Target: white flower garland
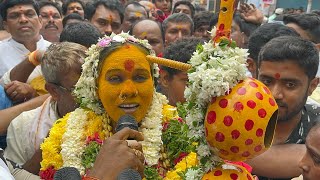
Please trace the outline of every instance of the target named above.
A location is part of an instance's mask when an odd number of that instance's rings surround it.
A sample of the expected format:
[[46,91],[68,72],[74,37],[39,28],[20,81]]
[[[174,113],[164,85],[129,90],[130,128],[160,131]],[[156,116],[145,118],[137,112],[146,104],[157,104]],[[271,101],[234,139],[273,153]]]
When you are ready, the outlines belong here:
[[[63,160],[63,167],[74,167],[78,169],[81,175],[84,175],[85,169],[81,163],[81,158],[86,146],[85,147],[85,142],[86,138],[84,134],[85,128],[88,122],[87,115],[87,111],[81,108],[77,108],[74,112],[71,113],[69,118],[67,121],[65,134],[63,135],[61,149],[62,147],[61,153]],[[160,93],[154,92],[152,102],[148,112],[145,117],[142,121],[142,125],[138,130],[143,133],[144,137],[144,141],[141,142],[142,144],[144,155],[148,166],[151,166],[157,164],[160,157],[160,151],[162,143],[162,111],[163,107],[167,102],[166,97]]]
[[62,157],[63,161],[63,167],[74,167],[78,169],[81,175],[84,175],[84,171],[86,169],[82,166],[81,161],[81,157],[84,151],[85,147],[85,143],[84,128],[85,128],[88,121],[87,120],[87,114],[85,110],[81,108],[78,108],[70,114],[66,124],[66,130],[62,137],[61,152]]
[[[85,107],[93,110],[96,114],[101,114],[105,113],[105,111],[97,94],[97,89],[96,80],[99,75],[98,69],[99,61],[99,57],[100,53],[103,49],[112,45],[112,43],[134,43],[144,47],[148,50],[150,55],[155,55],[154,50],[153,52],[152,47],[147,40],[143,40],[137,39],[127,33],[123,33],[117,34],[112,33],[110,36],[105,36],[99,40],[99,41],[96,45],[92,45],[87,52],[87,57],[85,58],[85,62],[82,66],[82,73],[75,87],[74,94],[76,95],[80,102],[81,107]],[[153,68],[154,76],[157,77],[159,76],[159,69],[157,64],[153,64]]]
[[140,126],[139,131],[143,133],[144,137],[144,141],[141,142],[142,144],[144,156],[149,167],[150,166],[157,164],[160,157],[160,151],[162,143],[162,138],[161,140],[162,132],[162,114],[163,106],[168,103],[168,102],[165,96],[159,93],[155,92],[154,92],[153,96],[153,100],[148,112],[147,113],[145,117],[142,121],[141,124],[141,128]]
[[[222,159],[216,155],[218,150],[209,146],[208,146],[205,135],[204,120],[207,106],[213,97],[224,95],[240,81],[246,79],[246,59],[248,55],[247,50],[236,47],[222,46],[222,44],[210,41],[199,47],[190,60],[190,64],[192,65],[192,69],[188,73],[189,83],[185,91],[185,96],[187,101],[191,107],[188,109],[188,113],[186,118],[186,122],[190,129],[189,133],[189,137],[194,139],[200,143],[197,149],[198,158],[199,162],[202,162],[199,169],[189,169],[186,174],[186,179],[193,179],[193,177],[202,177],[207,172],[222,163]],[[216,27],[210,32],[213,38],[215,37]]]

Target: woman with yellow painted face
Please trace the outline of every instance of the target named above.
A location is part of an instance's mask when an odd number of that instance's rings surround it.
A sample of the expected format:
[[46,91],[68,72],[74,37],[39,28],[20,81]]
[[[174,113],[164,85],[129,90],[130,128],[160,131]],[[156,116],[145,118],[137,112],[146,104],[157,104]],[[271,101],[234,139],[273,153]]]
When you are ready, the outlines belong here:
[[150,65],[146,58],[147,50],[130,43],[124,45],[120,44],[116,45],[112,48],[109,48],[102,51],[101,55],[102,63],[101,61],[100,75],[98,79],[98,96],[101,101],[104,108],[115,122],[124,114],[131,114],[136,118],[137,122],[141,121],[147,112],[152,100],[152,97],[154,92],[152,75]]
[[[159,176],[158,171],[161,167],[166,166],[166,168],[162,168],[162,175],[169,168],[170,164],[166,158],[161,157],[165,155],[162,145],[162,125],[167,120],[177,117],[175,108],[168,106],[166,97],[156,92],[153,85],[153,77],[157,75],[157,67],[147,61],[147,55],[153,55],[155,54],[146,40],[138,40],[126,33],[122,33],[117,35],[113,34],[100,39],[98,43],[90,48],[88,52],[88,56],[85,60],[81,77],[75,87],[74,93],[77,97],[81,107],[72,112],[61,119],[57,120],[50,132],[49,136],[41,146],[43,157],[40,174],[41,178],[46,179],[52,178],[55,171],[63,167],[74,167],[78,169],[81,175],[85,175],[93,165],[104,140],[113,135],[116,124],[120,117],[126,114],[132,115],[139,125],[139,130],[143,135],[144,139],[141,144],[146,167],[151,168],[146,170],[148,180]],[[134,149],[133,151],[141,160],[141,153]]]
[[[120,131],[114,135],[117,122],[123,115],[129,114],[133,116],[138,124],[138,130],[143,136],[143,141],[135,142],[138,148],[132,146],[125,141],[128,137],[123,135],[118,144],[125,145],[127,151],[121,150],[137,157],[131,160],[144,160],[144,169],[139,166],[131,166],[134,162],[126,161],[128,167],[138,170],[147,180],[162,179],[168,180],[197,179],[236,179],[254,179],[247,170],[239,166],[224,162],[219,155],[219,150],[214,147],[209,147],[205,135],[212,136],[224,145],[224,136],[211,132],[211,126],[204,126],[204,120],[212,125],[217,118],[215,114],[209,112],[210,116],[205,114],[205,108],[200,108],[194,105],[209,92],[200,93],[199,83],[190,83],[190,87],[196,88],[188,93],[190,101],[187,109],[181,108],[182,115],[187,114],[186,121],[177,116],[176,108],[167,105],[166,97],[156,92],[153,85],[153,77],[157,75],[158,67],[149,62],[155,62],[172,67],[178,67],[171,61],[165,61],[149,56],[154,54],[152,48],[146,40],[139,40],[126,33],[102,37],[97,44],[92,46],[87,53],[81,76],[75,87],[74,93],[78,99],[80,104],[79,108],[56,121],[48,137],[41,146],[42,152],[42,158],[40,175],[41,179],[52,179],[55,172],[63,167],[75,167],[84,178],[88,175],[96,163],[103,161],[98,157],[105,157],[98,151],[107,152],[106,145],[110,145],[109,140],[119,136]],[[227,58],[235,53],[239,55],[239,62],[227,64],[230,71],[241,71],[244,75],[244,70],[237,70],[236,66],[244,68],[244,51],[239,49],[214,49],[213,44],[205,44],[199,49],[194,57],[195,62],[191,63],[196,67],[193,73],[198,74],[190,79],[209,75],[200,72],[205,68],[216,74],[215,69],[208,66],[201,66],[204,62],[207,51],[213,49],[220,54],[226,54]],[[213,88],[218,87],[219,83],[213,84],[208,80],[203,86]],[[215,104],[210,94],[205,100],[211,99],[211,103]],[[189,69],[181,65],[180,69]],[[231,72],[234,76],[238,77],[237,73]],[[263,136],[259,130],[257,136]],[[114,167],[120,166],[120,161]],[[224,47],[223,42],[218,45]],[[245,129],[243,133],[247,134]]]

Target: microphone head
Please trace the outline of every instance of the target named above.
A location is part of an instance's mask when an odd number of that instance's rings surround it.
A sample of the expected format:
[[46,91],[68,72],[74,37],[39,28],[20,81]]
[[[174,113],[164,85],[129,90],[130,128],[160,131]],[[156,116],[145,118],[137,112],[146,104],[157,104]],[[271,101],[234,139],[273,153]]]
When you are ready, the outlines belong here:
[[81,176],[79,172],[76,168],[72,167],[65,167],[63,168],[58,170],[54,175],[54,180],[81,180]]
[[116,127],[116,132],[120,131],[121,130],[126,127],[130,127],[128,128],[138,131],[138,124],[135,119],[136,118],[131,115],[126,114],[122,116],[121,116],[118,121]]
[[122,171],[120,171],[122,172],[118,175],[117,180],[140,180],[142,179],[139,173],[137,173],[139,172],[133,169],[126,169]]

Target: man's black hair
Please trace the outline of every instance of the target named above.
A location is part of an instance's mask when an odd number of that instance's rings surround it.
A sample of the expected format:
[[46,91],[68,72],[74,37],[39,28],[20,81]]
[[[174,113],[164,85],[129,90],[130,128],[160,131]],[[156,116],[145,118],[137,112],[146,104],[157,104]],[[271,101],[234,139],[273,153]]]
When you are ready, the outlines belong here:
[[166,31],[168,27],[168,24],[171,23],[188,23],[192,26],[190,26],[191,35],[193,32],[194,28],[194,24],[191,18],[187,15],[183,13],[176,13],[171,15],[162,22],[162,32],[164,37]]
[[87,4],[85,12],[86,15],[86,19],[91,20],[95,13],[98,6],[102,5],[106,8],[110,10],[114,10],[118,12],[120,17],[121,23],[123,22],[124,14],[124,8],[122,4],[119,0],[98,0]]
[[59,4],[51,1],[45,0],[43,0],[39,2],[39,10],[43,7],[47,6],[51,6],[57,9],[61,17],[62,17],[63,13],[62,15],[62,10]]
[[299,36],[299,34],[294,30],[293,29],[281,24],[273,23],[269,23],[261,26],[254,31],[251,35],[249,39],[248,46],[249,57],[252,58],[257,64],[258,58],[258,56],[261,49],[264,45],[272,39],[277,37],[284,36]]
[[62,11],[63,15],[67,15],[66,14],[68,10],[68,6],[72,3],[79,3],[82,7],[85,12],[85,4],[80,0],[69,0],[65,1],[62,5]]
[[101,38],[101,34],[100,32],[95,26],[88,22],[78,22],[74,23],[71,23],[66,26],[63,30],[60,35],[60,42],[64,42],[64,41],[77,43],[87,47],[89,47],[93,44],[96,44],[99,38],[100,36]]
[[[205,41],[201,38],[193,37],[187,37],[185,38],[179,39],[176,41],[172,43],[167,47],[165,49],[163,56],[165,58],[170,59],[181,62],[186,63],[190,60],[193,54],[196,50],[197,45],[199,44],[203,44],[204,42]],[[167,71],[169,75],[169,78],[171,78],[178,73],[182,71],[165,66],[162,66],[161,69]]]
[[308,13],[310,14],[292,14],[284,16],[283,21],[285,24],[292,23],[296,24],[297,25],[307,32],[310,37],[312,42],[317,43],[315,44],[320,43],[320,17],[317,15],[313,13]]
[[259,26],[255,24],[245,21],[240,15],[239,13],[235,13],[233,17],[233,21],[237,24],[239,25],[240,29],[240,31],[244,33],[247,37],[251,37],[250,36]]
[[73,13],[69,14],[63,18],[62,23],[64,28],[66,25],[67,21],[73,19],[81,21],[85,21],[84,20],[81,15],[80,15],[77,13]]
[[38,3],[33,0],[5,0],[5,2],[4,0],[0,6],[0,13],[4,21],[8,20],[7,19],[7,11],[8,9],[13,7],[17,5],[32,5],[38,16],[39,14],[39,7]]
[[173,8],[173,12],[172,10],[173,14],[174,12],[178,5],[179,6],[180,5],[184,5],[188,6],[191,12],[191,18],[193,18],[195,14],[195,8],[189,1],[183,0],[181,1],[177,1],[174,6]]
[[311,42],[303,39],[299,37],[289,36],[278,37],[273,39],[264,46],[259,54],[258,62],[258,66],[260,69],[261,62],[265,61],[272,62],[292,62],[296,64],[301,68],[302,68],[305,73],[308,77],[309,81],[315,78],[318,69],[319,61],[319,53],[315,45]]
[[134,35],[132,34],[135,27],[135,26],[141,22],[145,21],[149,21],[153,22],[157,24],[160,30],[163,42],[164,42],[164,37],[162,31],[162,27],[161,23],[160,23],[157,21],[150,19],[144,19],[140,20],[133,24],[130,29],[129,32],[130,35]]
[[209,11],[202,11],[204,12],[200,12],[193,17],[194,27],[194,31],[204,25],[208,25],[210,30],[210,22],[213,17],[214,17],[214,13],[213,13]]

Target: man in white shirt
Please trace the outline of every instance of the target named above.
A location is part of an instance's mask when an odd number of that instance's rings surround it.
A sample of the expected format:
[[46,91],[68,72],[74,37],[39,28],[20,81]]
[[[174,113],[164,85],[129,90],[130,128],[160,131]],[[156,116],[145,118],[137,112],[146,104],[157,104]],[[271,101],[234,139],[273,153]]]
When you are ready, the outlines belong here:
[[40,18],[38,16],[39,9],[37,4],[32,0],[18,0],[14,1],[3,1],[0,11],[5,29],[13,36],[5,41],[0,42],[0,78],[6,72],[22,61],[29,53],[37,49],[41,49],[45,50],[50,44],[50,42],[44,40],[39,33],[42,26]]

